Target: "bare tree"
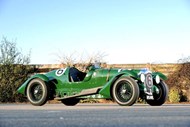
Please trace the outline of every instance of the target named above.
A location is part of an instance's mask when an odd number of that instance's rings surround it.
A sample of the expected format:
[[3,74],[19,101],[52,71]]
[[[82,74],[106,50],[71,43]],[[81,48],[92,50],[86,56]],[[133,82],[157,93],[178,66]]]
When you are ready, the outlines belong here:
[[79,69],[84,70],[84,68],[85,68],[90,65],[96,62],[103,63],[105,63],[105,56],[108,56],[103,52],[94,52],[91,54],[90,54],[86,52],[78,53],[80,52],[74,51],[68,54],[66,53],[59,53],[56,55],[58,59],[58,62],[62,64],[65,64],[67,66],[77,66]]
[[63,53],[59,53],[56,55],[58,58],[58,62],[62,64],[65,64],[67,66],[72,66],[76,63],[77,59],[76,54],[77,56],[77,52],[73,52],[69,54]]
[[178,63],[189,63],[190,61],[190,56],[186,56],[188,57],[183,57],[178,60]]

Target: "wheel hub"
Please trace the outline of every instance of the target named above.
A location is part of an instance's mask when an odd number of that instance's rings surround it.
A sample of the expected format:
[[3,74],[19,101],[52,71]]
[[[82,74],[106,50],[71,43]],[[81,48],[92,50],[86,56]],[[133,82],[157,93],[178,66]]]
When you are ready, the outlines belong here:
[[34,91],[34,94],[38,94],[39,92],[38,88],[37,90],[36,88]]
[[123,94],[124,94],[128,91],[125,89],[124,89],[120,92]]

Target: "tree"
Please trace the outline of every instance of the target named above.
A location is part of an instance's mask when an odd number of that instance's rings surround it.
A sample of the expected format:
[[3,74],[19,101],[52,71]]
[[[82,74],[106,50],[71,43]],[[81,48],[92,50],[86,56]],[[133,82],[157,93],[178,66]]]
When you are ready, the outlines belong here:
[[4,37],[3,37],[1,42],[0,43],[0,94],[0,102],[10,102],[21,101],[25,101],[25,97],[24,99],[23,96],[17,93],[17,89],[29,76],[33,71],[35,69],[28,65],[30,61],[30,52],[28,55],[24,55],[17,49],[16,44],[15,42],[11,42],[9,41]]
[[69,54],[64,53],[60,53],[56,55],[58,58],[59,63],[63,64],[67,66],[77,66],[80,70],[84,70],[84,68],[85,68],[93,63],[97,62],[101,63],[105,63],[104,59],[106,55],[104,52],[96,52],[91,54],[87,53],[83,53],[81,54],[75,51],[76,52],[73,52]]
[[190,101],[190,56],[186,57],[184,57],[178,60],[179,64],[177,64],[176,69],[176,70],[172,75],[171,73],[168,77],[167,83],[171,89],[175,89],[174,88],[178,90],[180,94],[180,101]]

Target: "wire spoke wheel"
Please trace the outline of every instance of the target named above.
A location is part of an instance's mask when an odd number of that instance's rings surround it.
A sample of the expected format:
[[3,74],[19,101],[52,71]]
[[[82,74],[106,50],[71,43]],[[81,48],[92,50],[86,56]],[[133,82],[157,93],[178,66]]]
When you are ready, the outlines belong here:
[[168,96],[168,88],[167,83],[166,85],[164,81],[162,81],[158,84],[156,84],[156,86],[159,90],[159,93],[153,93],[154,100],[146,100],[147,103],[152,106],[159,106],[165,103],[166,100]]
[[129,101],[133,93],[131,92],[133,92],[131,86],[128,82],[124,81],[123,81],[119,82],[119,83],[116,89],[117,95],[116,93],[117,98],[118,98],[123,102]]
[[139,96],[139,88],[137,84],[132,78],[128,77],[121,77],[123,78],[119,78],[114,84],[112,90],[112,95],[114,100],[120,105],[125,106],[129,106],[134,104],[138,98]]
[[43,80],[39,79],[34,79],[30,81],[27,87],[26,93],[27,97],[31,104],[35,105],[36,106],[40,106],[46,103],[46,102],[48,98],[48,87]]
[[39,84],[35,84],[31,89],[31,94],[34,100],[38,101],[42,98],[43,94],[42,86]]

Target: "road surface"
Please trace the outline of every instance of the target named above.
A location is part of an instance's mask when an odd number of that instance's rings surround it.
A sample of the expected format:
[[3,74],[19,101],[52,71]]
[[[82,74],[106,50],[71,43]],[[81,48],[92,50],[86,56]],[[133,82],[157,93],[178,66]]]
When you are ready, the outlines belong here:
[[137,104],[129,107],[125,107],[114,104],[79,104],[75,106],[69,107],[62,104],[47,104],[43,106],[37,107],[39,106],[33,106],[29,104],[0,104],[0,127],[60,127],[127,127],[125,126],[140,127],[154,126],[161,127],[190,127],[190,105],[185,104],[183,105],[166,105],[153,107],[148,105]]

